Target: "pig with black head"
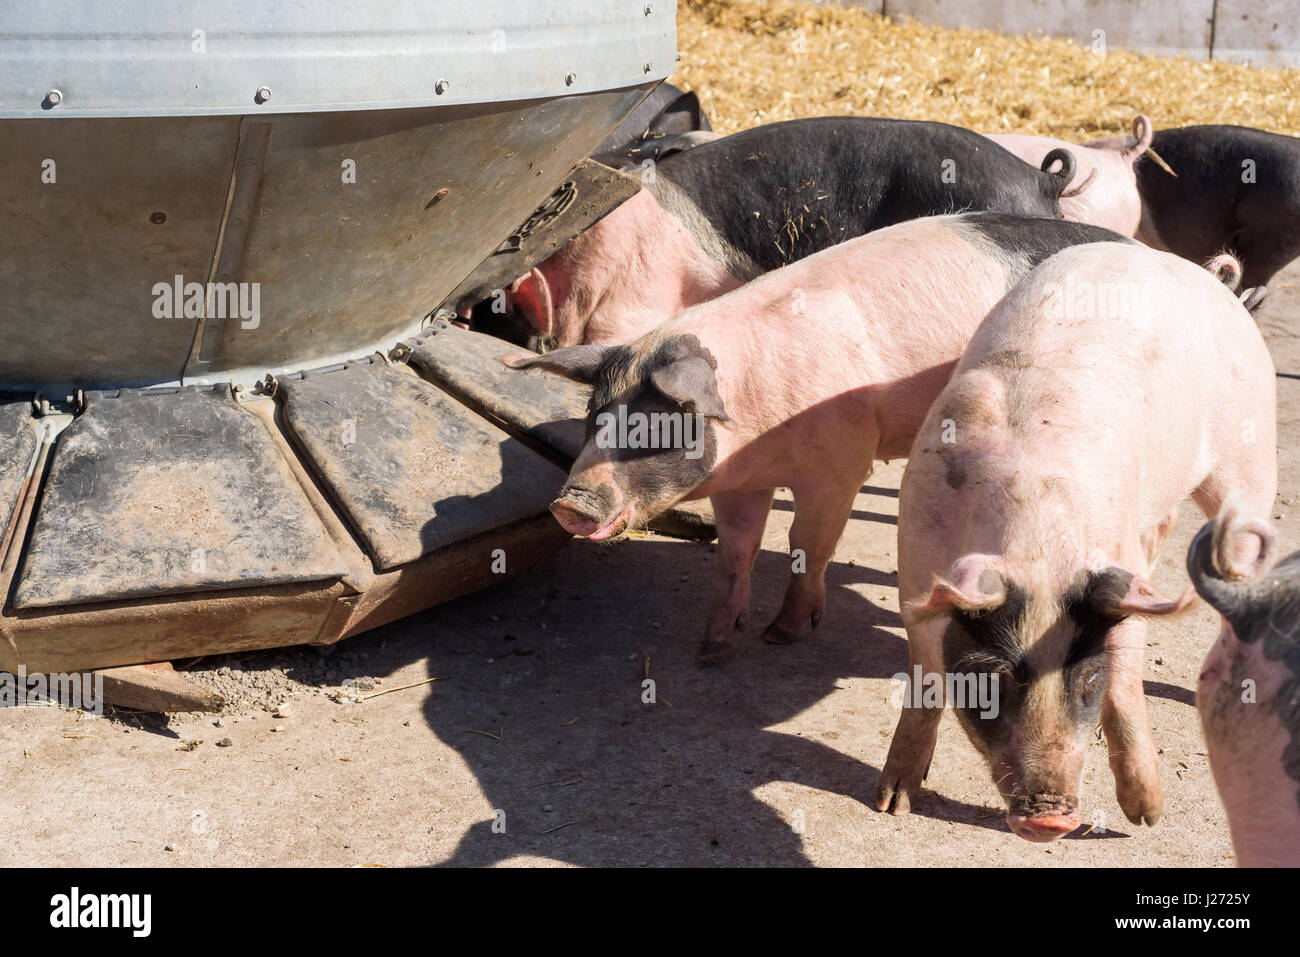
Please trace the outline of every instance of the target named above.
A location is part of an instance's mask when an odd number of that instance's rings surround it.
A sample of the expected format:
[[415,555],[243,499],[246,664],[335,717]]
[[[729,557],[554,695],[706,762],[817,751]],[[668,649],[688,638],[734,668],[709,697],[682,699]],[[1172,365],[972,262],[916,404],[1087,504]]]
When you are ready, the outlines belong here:
[[915,220],[867,234],[770,273],[716,300],[692,308],[627,345],[584,345],[507,360],[514,368],[542,368],[592,386],[586,442],[552,511],[566,530],[596,540],[610,539],[685,499],[711,498],[718,528],[717,571],[700,655],[703,661],[719,661],[733,651],[732,637],[748,615],[751,570],[776,488],[791,489],[795,513],[790,535],[792,570],[784,601],[763,636],[771,643],[789,643],[819,623],[825,604],[824,574],[850,513],[854,498],[877,458],[902,457],[968,339],[988,310],[1034,265],[1061,249],[1080,243],[1135,244],[1103,229],[1057,220],[977,213]]
[[[1272,565],[1274,531],[1265,519],[1252,515],[1243,497],[1233,495],[1216,518],[1201,529],[1188,550],[1187,568],[1197,592],[1221,614],[1221,633],[1203,663],[1196,695],[1212,773],[1226,810],[1238,865],[1300,867],[1300,551]],[[1238,562],[1242,539],[1258,541],[1254,566]]]

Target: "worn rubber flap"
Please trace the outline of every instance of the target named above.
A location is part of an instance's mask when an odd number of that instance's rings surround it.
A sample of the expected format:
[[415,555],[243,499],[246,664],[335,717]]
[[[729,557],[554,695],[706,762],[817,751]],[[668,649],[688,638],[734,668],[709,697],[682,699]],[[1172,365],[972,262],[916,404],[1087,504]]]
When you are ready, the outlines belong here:
[[460,328],[440,319],[421,335],[410,360],[426,377],[479,412],[504,423],[508,429],[554,449],[570,461],[576,459],[583,446],[589,389],[556,375],[540,370],[519,371],[508,368],[500,360],[503,355],[524,354],[522,349],[496,338]]
[[32,405],[30,401],[0,402],[0,540],[4,537],[35,454],[37,445],[36,435],[31,426]]
[[365,359],[334,370],[279,380],[286,422],[303,452],[345,512],[379,570],[386,570],[462,540],[544,512],[565,480],[564,472],[407,369]]
[[13,604],[22,609],[187,592],[321,580],[344,575],[344,565],[290,469],[259,419],[238,407],[228,391],[187,389],[157,394],[124,391],[118,394],[88,393],[87,408],[58,437]]

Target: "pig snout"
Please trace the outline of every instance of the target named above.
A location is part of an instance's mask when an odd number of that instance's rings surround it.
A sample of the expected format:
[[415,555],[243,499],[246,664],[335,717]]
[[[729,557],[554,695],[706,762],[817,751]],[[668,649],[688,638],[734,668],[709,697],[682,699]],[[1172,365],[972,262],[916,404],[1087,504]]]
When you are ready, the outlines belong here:
[[1073,831],[1082,824],[1077,787],[1082,774],[1082,751],[1063,740],[1038,739],[1028,746],[1013,744],[996,756],[992,767],[998,787],[1007,803],[1006,823],[1018,837],[1034,842],[1051,842]]
[[557,522],[567,531],[574,535],[598,541],[616,537],[626,529],[630,518],[629,510],[621,507],[620,497],[610,488],[603,486],[593,490],[578,486],[566,486],[559,497],[551,504],[550,509]]
[[1043,843],[1053,841],[1077,829],[1082,824],[1078,798],[1059,794],[1035,793],[1016,797],[1012,801],[1006,819],[1009,826],[1016,835],[1026,840]]

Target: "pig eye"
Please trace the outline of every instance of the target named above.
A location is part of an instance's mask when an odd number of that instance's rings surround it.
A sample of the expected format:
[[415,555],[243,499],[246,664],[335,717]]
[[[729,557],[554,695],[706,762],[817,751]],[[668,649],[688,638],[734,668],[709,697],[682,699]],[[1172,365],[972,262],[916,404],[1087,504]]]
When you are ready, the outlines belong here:
[[1086,702],[1090,703],[1102,688],[1101,671],[1098,667],[1090,667],[1081,674],[1079,681],[1080,697]]

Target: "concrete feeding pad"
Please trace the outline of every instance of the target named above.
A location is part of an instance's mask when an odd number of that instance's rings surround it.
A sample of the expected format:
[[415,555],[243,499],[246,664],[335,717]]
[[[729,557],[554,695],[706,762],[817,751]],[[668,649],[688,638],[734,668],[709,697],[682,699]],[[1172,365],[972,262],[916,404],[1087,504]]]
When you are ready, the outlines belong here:
[[14,601],[19,610],[175,593],[324,580],[345,574],[343,563],[262,423],[238,407],[228,391],[185,389],[156,394],[130,392],[89,394],[86,409],[59,435],[37,510]]
[[564,474],[555,466],[406,369],[375,359],[350,363],[340,369],[279,380],[285,419],[291,434],[344,512],[376,566],[384,571],[464,539],[543,513],[563,482]]

